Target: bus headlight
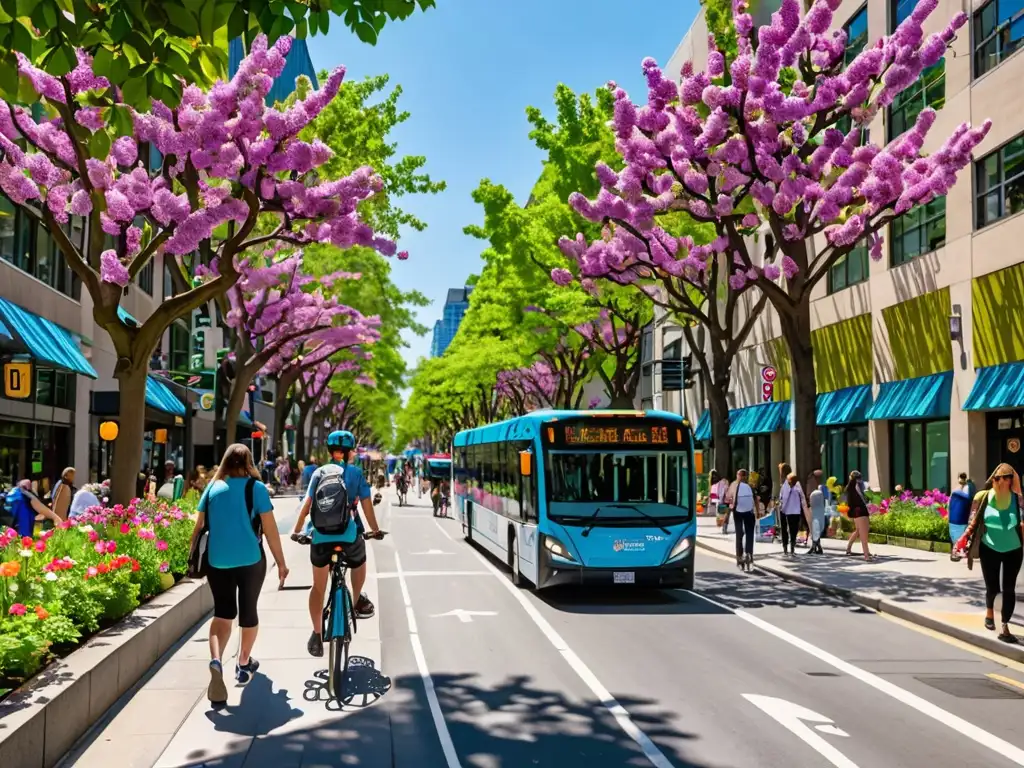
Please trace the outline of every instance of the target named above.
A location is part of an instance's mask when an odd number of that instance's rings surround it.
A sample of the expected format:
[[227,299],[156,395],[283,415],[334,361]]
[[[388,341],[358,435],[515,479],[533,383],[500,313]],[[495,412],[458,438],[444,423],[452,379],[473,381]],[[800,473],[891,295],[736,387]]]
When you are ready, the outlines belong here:
[[682,537],[675,545],[670,552],[669,556],[667,559],[668,562],[683,558],[689,554],[693,545],[693,540],[689,537]]
[[544,535],[544,547],[548,550],[550,554],[563,560],[575,562],[575,559],[562,542],[552,536]]

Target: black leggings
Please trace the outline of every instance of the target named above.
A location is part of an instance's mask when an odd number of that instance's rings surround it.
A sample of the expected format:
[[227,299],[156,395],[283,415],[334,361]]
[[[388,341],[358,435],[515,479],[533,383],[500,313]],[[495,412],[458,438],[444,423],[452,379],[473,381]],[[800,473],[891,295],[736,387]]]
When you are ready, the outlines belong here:
[[[1024,548],[1019,547],[1009,552],[999,552],[988,547],[982,542],[980,546],[980,562],[986,588],[986,608],[993,609],[996,596],[1002,591],[1003,596],[1001,614],[1002,623],[1008,624],[1013,616],[1016,600],[1015,590],[1017,578],[1024,559]],[[1002,567],[1002,578],[1000,582],[1000,567]]]
[[800,524],[804,517],[799,514],[781,514],[781,536],[783,547],[795,552],[797,536],[800,529]]
[[240,628],[250,628],[258,626],[258,616],[257,607],[259,595],[266,575],[267,561],[264,554],[257,563],[247,566],[223,569],[208,567],[207,579],[214,600],[214,616],[219,619],[234,620],[237,614]]
[[742,558],[745,553],[752,556],[753,550],[754,535],[756,523],[754,512],[744,512],[734,511],[733,515],[735,527],[736,545],[736,554],[738,560]]

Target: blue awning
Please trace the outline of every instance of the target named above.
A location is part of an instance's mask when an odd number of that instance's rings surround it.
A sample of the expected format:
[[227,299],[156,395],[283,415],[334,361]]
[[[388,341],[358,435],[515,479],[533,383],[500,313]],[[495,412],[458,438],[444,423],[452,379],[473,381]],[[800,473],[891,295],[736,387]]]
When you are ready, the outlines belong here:
[[743,408],[731,410],[729,416],[729,436],[739,436],[771,433],[788,427],[791,404],[788,400],[783,402],[771,402]]
[[818,426],[829,426],[863,422],[867,420],[866,412],[871,403],[871,385],[862,385],[819,394],[816,403],[816,421]]
[[695,441],[708,441],[712,438],[710,418],[710,410],[706,409],[702,414],[695,428],[693,433]]
[[131,327],[141,327],[141,324],[129,313],[120,306],[117,309],[117,314],[122,323]]
[[922,377],[883,383],[873,405],[868,410],[866,416],[868,420],[920,419],[940,419],[949,417],[953,375],[952,371]]
[[966,411],[980,411],[1024,407],[1024,362],[1015,362],[978,369],[975,383],[963,407]]
[[146,392],[146,403],[156,409],[170,414],[182,416],[186,414],[185,406],[169,387],[153,375],[147,377]]
[[24,353],[37,360],[57,368],[95,379],[99,376],[82,354],[78,344],[69,332],[55,323],[28,311],[5,299],[0,298],[0,325],[4,326],[4,334],[16,341],[24,348]]

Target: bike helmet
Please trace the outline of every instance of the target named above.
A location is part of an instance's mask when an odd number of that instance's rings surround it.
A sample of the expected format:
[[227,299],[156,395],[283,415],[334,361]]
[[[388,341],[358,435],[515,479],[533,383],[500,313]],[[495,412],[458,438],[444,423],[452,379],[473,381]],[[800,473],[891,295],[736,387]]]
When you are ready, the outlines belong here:
[[327,444],[328,450],[337,450],[355,449],[356,443],[354,436],[351,432],[341,430],[337,430],[330,433],[327,438]]

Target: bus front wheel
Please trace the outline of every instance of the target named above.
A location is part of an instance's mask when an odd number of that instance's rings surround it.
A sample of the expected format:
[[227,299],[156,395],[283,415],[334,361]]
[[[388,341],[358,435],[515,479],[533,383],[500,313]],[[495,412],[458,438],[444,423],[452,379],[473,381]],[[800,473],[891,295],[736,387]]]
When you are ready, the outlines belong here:
[[518,538],[513,531],[509,531],[509,544],[508,548],[509,554],[509,565],[511,569],[512,577],[512,583],[517,587],[522,586],[523,581],[519,566],[519,549]]

